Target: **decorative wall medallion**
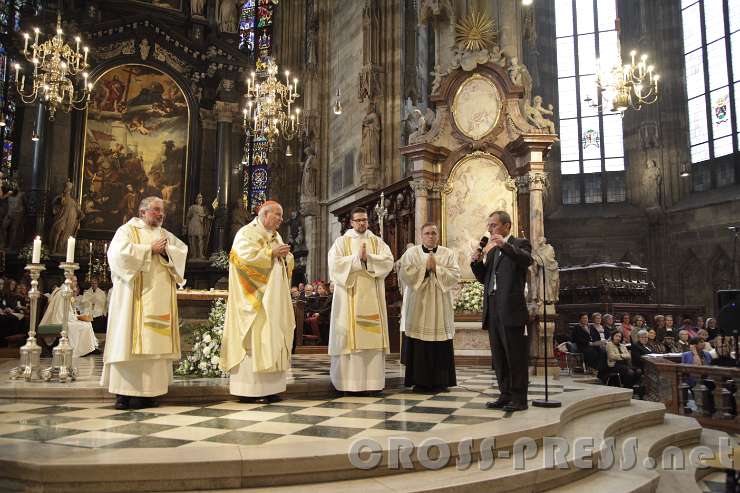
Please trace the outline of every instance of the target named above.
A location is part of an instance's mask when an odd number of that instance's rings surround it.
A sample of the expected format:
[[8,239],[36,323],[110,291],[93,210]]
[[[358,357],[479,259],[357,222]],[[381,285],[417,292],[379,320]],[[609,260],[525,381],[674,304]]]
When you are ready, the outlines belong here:
[[488,78],[475,74],[463,82],[456,94],[452,106],[452,115],[456,126],[464,135],[474,140],[480,140],[494,129],[498,122],[501,112],[501,97],[494,83]]

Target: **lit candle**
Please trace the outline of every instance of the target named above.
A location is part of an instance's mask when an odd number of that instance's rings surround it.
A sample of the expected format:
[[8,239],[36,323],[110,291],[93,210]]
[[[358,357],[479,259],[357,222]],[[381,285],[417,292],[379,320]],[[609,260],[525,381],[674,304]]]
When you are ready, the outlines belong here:
[[27,49],[29,40],[29,36],[30,37],[28,33],[23,33],[24,39],[24,47],[23,52],[24,54],[27,53]]
[[35,50],[37,45],[38,45],[38,41],[40,32],[39,28],[34,28],[35,36],[34,46],[34,50]]
[[108,242],[104,243],[104,254],[108,255],[107,254],[107,243]]
[[20,67],[20,65],[16,63],[15,65],[14,63],[14,71],[15,75],[14,80],[16,83],[18,80],[18,74]]
[[289,71],[286,70],[285,72],[286,80],[286,85],[290,85],[289,75]]
[[80,43],[81,39],[78,35],[76,38],[75,36],[76,46],[76,52],[79,52]]
[[33,243],[32,258],[32,264],[36,264],[40,263],[41,255],[41,241],[39,236],[38,236],[34,239]]
[[75,247],[75,243],[76,241],[74,237],[70,236],[68,239],[67,245],[66,260],[67,263],[73,263],[74,261]]
[[293,81],[294,82],[293,87],[293,91],[296,96],[298,95],[297,87],[298,81],[297,77],[296,79],[295,77]]
[[89,49],[86,45],[83,49],[84,53],[83,67],[87,65],[87,60]]

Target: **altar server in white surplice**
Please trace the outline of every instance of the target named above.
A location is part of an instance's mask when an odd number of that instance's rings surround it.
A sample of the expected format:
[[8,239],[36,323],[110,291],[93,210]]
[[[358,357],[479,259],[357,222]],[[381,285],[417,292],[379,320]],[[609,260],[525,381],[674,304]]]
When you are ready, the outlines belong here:
[[414,386],[415,390],[423,392],[442,391],[456,384],[456,379],[453,344],[454,330],[454,314],[452,292],[459,282],[460,272],[454,251],[439,245],[439,233],[435,223],[426,223],[421,227],[422,244],[407,250],[400,260],[400,266],[398,271],[399,281],[404,287],[404,294],[401,319],[403,320],[405,333],[404,358],[406,367],[405,386]]
[[290,368],[290,360],[295,327],[295,319],[290,292],[290,283],[294,262],[289,246],[283,242],[277,231],[283,219],[283,209],[276,201],[266,201],[261,205],[257,218],[237,232],[230,255],[229,276],[229,290],[221,352],[220,366],[223,371],[230,372],[229,392],[240,397],[241,402],[275,402],[281,400],[277,394],[286,391],[286,373]]
[[180,341],[176,291],[176,284],[183,281],[188,246],[161,226],[165,215],[164,203],[160,197],[147,197],[139,204],[139,217],[130,220],[116,231],[107,253],[113,285],[111,295],[101,384],[108,387],[109,392],[117,395],[116,409],[152,407],[156,405],[154,397],[165,394],[172,379],[172,363],[180,359]]
[[[70,345],[73,350],[73,357],[78,357],[83,356],[95,350],[98,346],[98,342],[93,331],[93,326],[90,321],[79,320],[78,315],[74,307],[75,298],[72,295],[66,302],[62,294],[63,290],[63,286],[54,289],[49,298],[49,302],[46,310],[39,324],[40,326],[51,325],[62,325],[66,316],[68,322],[67,335]],[[72,280],[71,288],[73,292],[77,284],[77,278],[72,276]],[[44,341],[48,343],[53,343],[54,337],[50,337],[51,341]]]
[[368,230],[368,217],[366,209],[359,207],[351,211],[351,229],[335,241],[328,255],[329,276],[334,285],[330,330],[329,353],[331,358],[330,375],[332,383],[338,391],[379,393],[385,386],[385,355],[389,350],[387,313],[385,297],[384,279],[392,270],[394,265],[392,252],[385,242]]

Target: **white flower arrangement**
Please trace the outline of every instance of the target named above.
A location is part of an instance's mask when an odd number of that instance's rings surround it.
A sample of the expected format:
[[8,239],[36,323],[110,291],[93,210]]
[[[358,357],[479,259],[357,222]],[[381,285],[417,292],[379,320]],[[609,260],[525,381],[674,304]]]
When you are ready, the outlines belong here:
[[223,372],[219,367],[220,352],[225,318],[226,303],[224,299],[216,299],[211,308],[208,321],[205,325],[196,328],[191,336],[193,341],[192,352],[181,360],[179,365],[175,371],[176,374],[186,376],[213,377],[227,377],[228,373]]
[[481,312],[482,310],[484,288],[482,284],[476,281],[469,281],[463,283],[461,288],[456,297],[454,303],[454,310],[460,312]]

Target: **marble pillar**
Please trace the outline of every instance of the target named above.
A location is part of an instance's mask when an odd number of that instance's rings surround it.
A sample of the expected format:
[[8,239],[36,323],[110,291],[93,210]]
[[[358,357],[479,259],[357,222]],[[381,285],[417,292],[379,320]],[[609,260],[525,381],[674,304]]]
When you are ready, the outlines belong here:
[[216,154],[216,168],[218,188],[218,209],[214,223],[216,251],[225,250],[228,242],[229,220],[229,191],[231,183],[231,172],[232,162],[231,143],[233,122],[239,112],[238,103],[217,101],[214,108],[216,119],[216,139],[217,143]]

